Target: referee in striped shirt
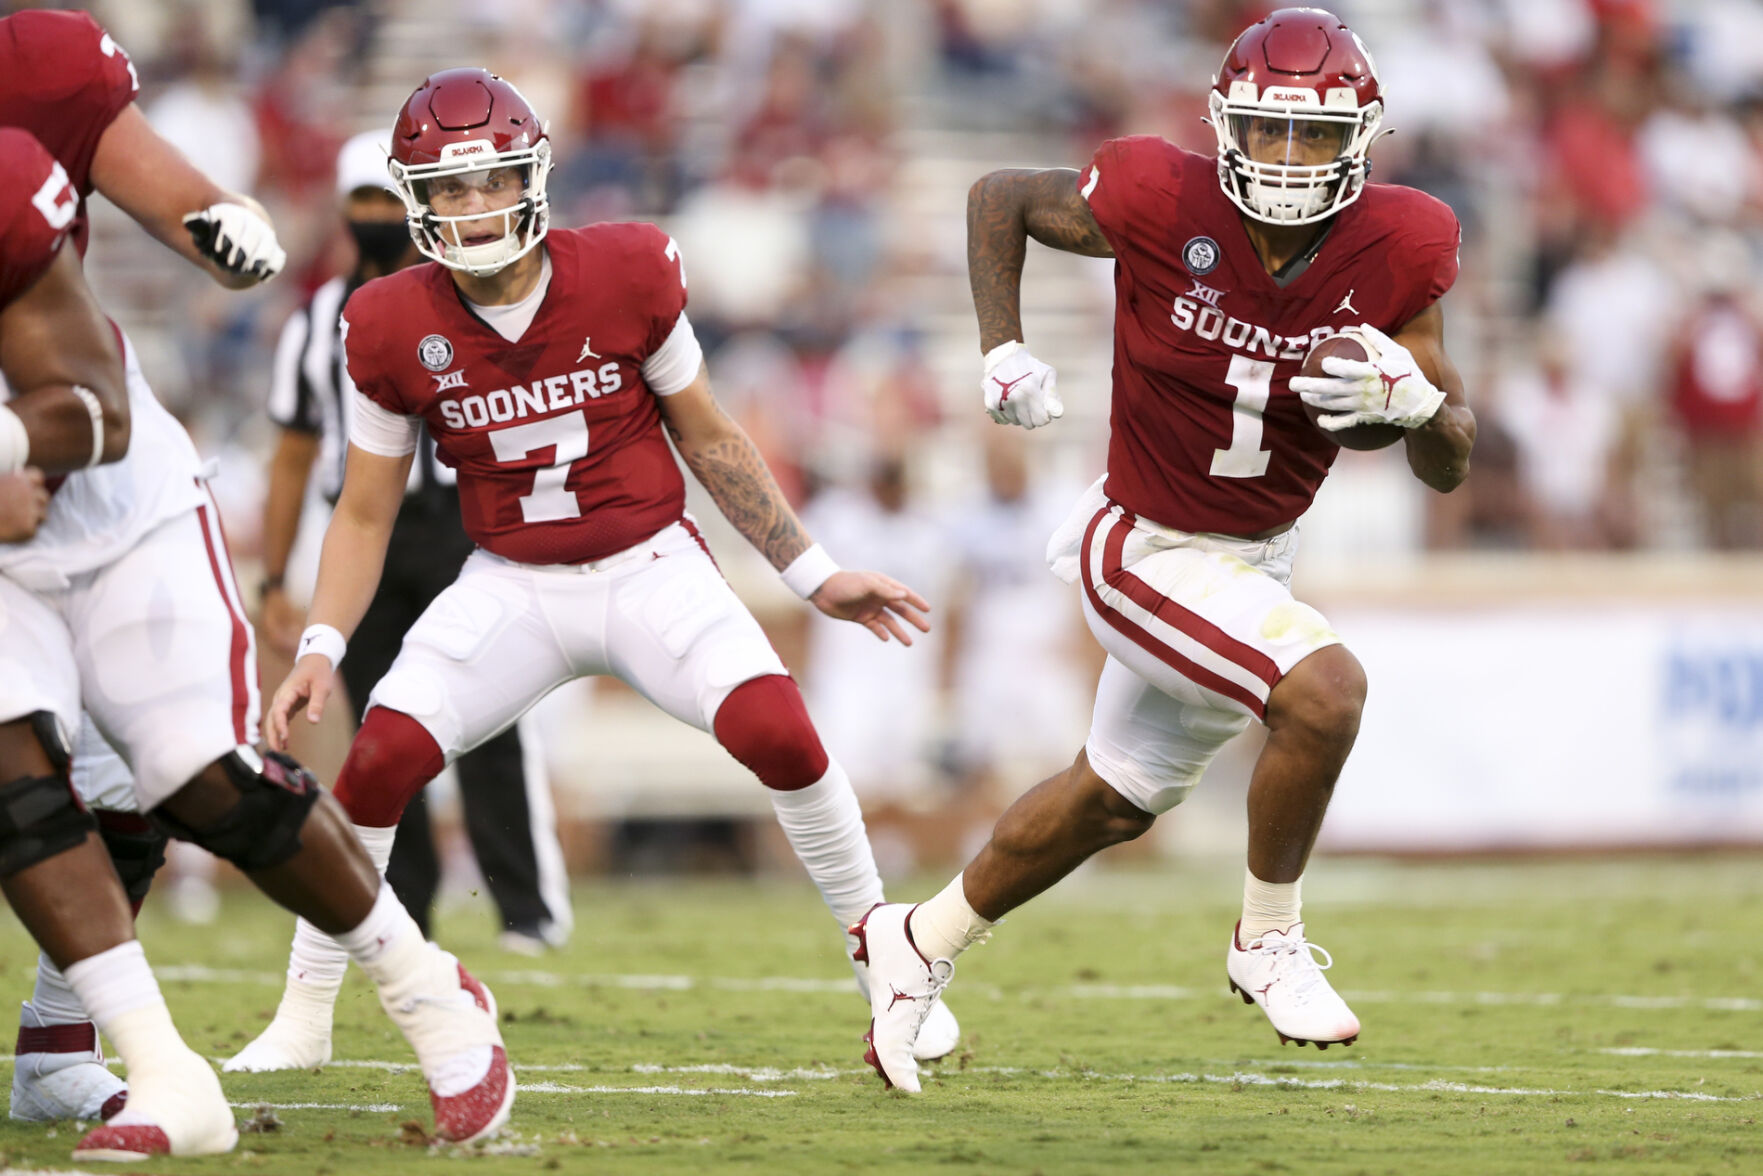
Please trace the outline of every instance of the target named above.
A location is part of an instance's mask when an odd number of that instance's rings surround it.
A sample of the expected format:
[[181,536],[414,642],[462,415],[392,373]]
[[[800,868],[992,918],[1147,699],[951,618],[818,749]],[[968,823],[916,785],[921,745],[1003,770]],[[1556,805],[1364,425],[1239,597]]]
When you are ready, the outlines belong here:
[[[350,139],[338,157],[338,190],[345,218],[358,250],[353,272],[323,284],[286,323],[276,352],[268,411],[281,433],[270,469],[264,527],[263,635],[273,648],[291,656],[305,622],[303,609],[288,599],[283,580],[315,462],[321,491],[333,505],[340,494],[355,389],[344,364],[339,325],[341,309],[357,286],[420,260],[406,225],[404,206],[389,185],[384,135],[368,132]],[[572,917],[548,784],[537,756],[525,756],[517,725],[460,758],[455,765],[468,834],[481,870],[502,918],[504,947],[535,953],[568,937]],[[424,432],[390,541],[380,586],[340,668],[358,726],[372,688],[390,667],[409,627],[456,575],[473,546],[462,527],[455,473],[436,459],[434,443]],[[386,878],[426,935],[440,872],[424,795],[416,794],[401,819]]]

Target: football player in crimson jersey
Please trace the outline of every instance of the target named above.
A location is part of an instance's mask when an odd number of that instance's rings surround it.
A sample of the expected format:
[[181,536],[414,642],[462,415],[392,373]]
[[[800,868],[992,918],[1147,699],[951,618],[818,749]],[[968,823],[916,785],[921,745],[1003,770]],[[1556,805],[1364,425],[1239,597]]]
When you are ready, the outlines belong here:
[[[97,1053],[97,1028],[109,1036],[127,1063],[135,1097],[129,1111],[143,1122],[164,1124],[190,1152],[225,1151],[237,1139],[230,1110],[209,1065],[179,1038],[134,933],[132,911],[95,822],[72,790],[65,732],[52,710],[22,710],[10,692],[0,700],[0,887],[13,909],[98,1021],[33,1030],[20,1048],[78,1035],[83,1052]],[[129,447],[129,406],[120,341],[85,284],[76,250],[67,246],[76,199],[63,168],[27,131],[0,127],[0,371],[10,398],[0,403],[0,478],[23,484],[34,509],[8,523],[0,540],[28,542],[47,509],[42,473],[60,474],[119,459]],[[30,604],[6,580],[0,607]],[[7,674],[32,672],[12,659],[22,653],[7,642]],[[86,1140],[75,1154],[104,1159],[102,1143],[90,1149]]]
[[[236,864],[277,902],[337,932],[379,987],[383,1005],[411,1042],[430,1087],[438,1135],[460,1141],[481,1136],[507,1120],[515,1089],[488,993],[451,956],[428,943],[380,879],[335,804],[291,758],[258,755],[254,645],[201,463],[183,430],[147,389],[127,340],[117,331],[107,339],[120,352],[128,416],[118,418],[95,389],[74,400],[87,429],[79,463],[56,489],[42,523],[28,542],[0,545],[0,646],[10,658],[0,680],[0,721],[27,719],[49,755],[86,711],[129,768],[130,826],[116,830],[99,818],[128,891],[137,901],[156,863],[161,832],[189,840]],[[77,243],[84,193],[93,183],[167,241],[233,284],[263,281],[282,261],[266,222],[213,186],[131,115],[134,83],[127,60],[99,27],[80,14],[23,13],[0,27],[0,86],[34,77],[38,90],[6,91],[0,121],[36,131],[53,158],[54,176],[40,176],[27,207]],[[12,1112],[28,1117],[94,1115],[115,1105],[116,1080],[103,1072],[85,1013],[102,1022],[133,990],[122,966],[85,986],[56,969],[53,952],[40,962],[37,991],[22,1023]],[[77,1155],[111,1159],[225,1151],[237,1140],[232,1118],[199,1104],[204,1086],[189,1078],[190,1101],[132,1101],[84,1140]],[[35,439],[28,396],[10,419],[0,414],[0,475],[27,462],[47,471],[67,464],[67,454]],[[54,350],[54,341],[21,334],[20,346]]]
[[[846,774],[822,747],[797,688],[756,622],[722,578],[685,509],[684,483],[667,438],[735,527],[765,555],[790,587],[828,615],[865,625],[880,639],[910,643],[909,626],[927,630],[924,599],[879,573],[842,570],[805,532],[749,438],[716,403],[686,309],[686,278],[676,244],[652,224],[634,223],[548,231],[550,146],[541,121],[513,85],[480,69],[454,69],[428,77],[408,99],[393,130],[389,166],[418,249],[434,261],[362,285],[344,308],[345,352],[355,392],[344,487],[324,540],[319,576],[296,664],[269,706],[266,733],[281,748],[296,710],[316,722],[331,693],[336,665],[374,594],[422,422],[443,461],[457,470],[464,526],[479,548],[408,632],[396,661],[375,688],[334,790],[382,870],[404,805],[451,760],[504,729],[558,684],[585,675],[614,674],[678,719],[710,732],[767,787],[782,828],[843,929],[883,898],[860,809]],[[226,1066],[242,1070],[308,1069],[329,1059],[332,1010],[344,963],[331,940],[303,921],[296,930],[286,991],[273,1023]],[[940,1054],[954,1047],[958,1030],[945,1009],[916,1045]]]
[[31,10],[0,18],[0,125],[28,129],[64,166],[80,201],[72,230],[79,253],[84,254],[89,228],[83,200],[96,188],[153,236],[229,288],[245,288],[274,277],[286,261],[264,210],[251,197],[224,191],[154,131],[134,101],[140,87],[133,64],[116,42],[87,13]]
[[[87,243],[86,197],[99,190],[157,238],[225,286],[242,289],[270,278],[284,263],[273,229],[254,200],[221,189],[154,131],[135,104],[139,84],[127,53],[89,16],[80,12],[27,11],[0,18],[0,126],[27,130],[55,157],[69,181],[70,263],[76,264]],[[122,462],[54,482],[56,493],[36,518],[45,528],[36,545],[20,546],[27,534],[0,529],[0,566],[54,578],[92,567],[128,540],[171,514],[203,504],[196,455],[177,424],[142,386],[135,424],[147,441]],[[101,1062],[91,1024],[61,976],[45,956],[32,999],[22,1004],[9,1114],[16,1119],[98,1118],[102,1108],[122,1101],[123,1082]],[[104,779],[101,763],[121,763],[113,757],[75,757],[74,784],[97,817],[126,889],[138,903],[163,857],[164,836],[138,814],[125,769]],[[24,472],[0,478],[0,515],[28,516],[42,492]],[[181,560],[198,568],[208,561],[203,539],[193,531]]]
[[[1034,429],[1062,415],[1053,370],[1026,351],[1018,310],[1026,241],[1116,261],[1114,388],[1108,468],[1048,546],[1055,573],[1083,584],[1083,610],[1107,656],[1087,742],[1071,766],[1025,794],[1001,818],[989,843],[945,891],[917,907],[881,906],[857,930],[880,991],[912,997],[873,1002],[871,1062],[889,1084],[918,1090],[913,1035],[953,973],[953,960],[1001,918],[1105,847],[1138,836],[1192,788],[1220,746],[1257,718],[1268,731],[1248,792],[1249,842],[1243,913],[1226,950],[1231,987],[1264,1011],[1284,1042],[1351,1043],[1360,1023],[1323,977],[1300,917],[1299,882],[1334,785],[1356,735],[1366,688],[1364,672],[1322,616],[1288,591],[1295,528],[1338,450],[1329,432],[1365,424],[1400,426],[1413,472],[1431,488],[1448,492],[1465,478],[1476,426],[1443,345],[1439,299],[1455,280],[1458,225],[1446,206],[1414,190],[1365,182],[1384,107],[1371,54],[1338,18],[1318,9],[1281,9],[1244,32],[1228,52],[1209,97],[1219,154],[1204,158],[1149,136],[1105,142],[1084,170],[1004,171],[981,178],[969,196],[969,271],[985,355],[985,406],[996,420]],[[1351,326],[1364,334],[1369,360],[1322,359],[1323,376],[1297,376],[1312,343]],[[1322,410],[1317,429],[1304,414],[1304,402]]]

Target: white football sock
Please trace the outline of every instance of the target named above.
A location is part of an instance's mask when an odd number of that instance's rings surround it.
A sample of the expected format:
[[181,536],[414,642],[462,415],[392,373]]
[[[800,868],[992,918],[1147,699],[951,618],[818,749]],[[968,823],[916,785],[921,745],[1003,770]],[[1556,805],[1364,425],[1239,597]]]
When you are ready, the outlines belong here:
[[358,964],[381,990],[383,1000],[387,997],[424,984],[425,941],[414,921],[396,897],[390,886],[382,880],[376,900],[368,915],[357,927],[338,936],[335,942]]
[[173,1059],[182,1059],[190,1053],[174,1026],[154,976],[138,941],[131,940],[72,964],[64,972],[69,985],[102,1033],[114,1044],[132,1079],[140,1071],[149,1071]]
[[[287,973],[286,989],[277,1013],[277,1019],[288,1019],[320,1029],[328,1036],[331,1027],[334,1006],[347,970],[349,953],[341,943],[302,918],[297,920]],[[397,828],[355,825],[354,829],[382,880],[388,863]]]
[[919,952],[930,960],[942,958],[953,960],[969,947],[988,938],[995,922],[984,918],[975,912],[965,897],[963,875],[959,874],[942,892],[917,906],[908,919],[908,930]]
[[47,955],[40,952],[35,986],[31,1002],[43,1026],[77,1024],[90,1019],[79,999],[63,974],[51,961]]
[[395,841],[397,826],[384,827],[366,826],[357,824],[353,826],[354,831],[367,852],[377,872],[384,878]]
[[861,809],[846,773],[836,761],[830,760],[823,778],[804,788],[792,791],[770,790],[770,796],[779,825],[843,930],[858,921],[870,908],[883,901],[883,888],[867,836]]
[[1246,869],[1245,874],[1243,909],[1238,931],[1239,943],[1243,945],[1269,931],[1285,932],[1301,921],[1301,879],[1288,883],[1271,883],[1262,881]]

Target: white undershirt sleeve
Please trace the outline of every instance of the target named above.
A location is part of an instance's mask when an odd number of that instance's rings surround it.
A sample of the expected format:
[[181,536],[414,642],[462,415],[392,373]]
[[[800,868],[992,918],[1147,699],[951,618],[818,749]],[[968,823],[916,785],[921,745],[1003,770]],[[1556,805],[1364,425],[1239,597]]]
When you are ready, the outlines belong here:
[[353,394],[348,432],[350,443],[368,452],[387,457],[401,457],[415,452],[418,446],[420,422],[417,418],[388,411],[357,389]]
[[656,395],[667,396],[682,391],[694,381],[703,362],[703,352],[686,314],[682,311],[666,341],[643,362],[642,371],[645,382]]

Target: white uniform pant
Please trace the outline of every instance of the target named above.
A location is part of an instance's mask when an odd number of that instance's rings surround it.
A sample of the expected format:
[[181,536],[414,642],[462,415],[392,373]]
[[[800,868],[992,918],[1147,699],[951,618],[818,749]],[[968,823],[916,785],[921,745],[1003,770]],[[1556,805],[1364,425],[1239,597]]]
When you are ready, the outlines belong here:
[[1100,778],[1151,814],[1165,812],[1186,797],[1222,745],[1264,714],[1269,695],[1282,676],[1306,656],[1341,640],[1317,610],[1294,599],[1288,589],[1297,530],[1259,541],[1181,532],[1137,519],[1100,496],[1099,484],[1049,548],[1049,557],[1080,573],[1085,617],[1108,656],[1099,684],[1085,755]]
[[[259,701],[253,634],[242,606],[212,501],[166,520],[105,566],[68,577],[66,587],[33,591],[0,573],[0,723],[45,710],[55,714],[70,737],[80,730],[82,708],[132,771],[138,810],[147,812],[225,754],[257,741]],[[110,770],[87,780],[92,799],[117,808],[118,774]]]
[[756,621],[726,583],[688,521],[671,525],[636,547],[587,565],[526,565],[477,550],[466,561],[456,582],[441,593],[411,628],[391,669],[371,693],[370,706],[383,706],[412,716],[431,734],[449,762],[504,729],[559,684],[588,675],[614,675],[673,716],[708,732],[723,701],[739,684],[758,677],[788,673]]

